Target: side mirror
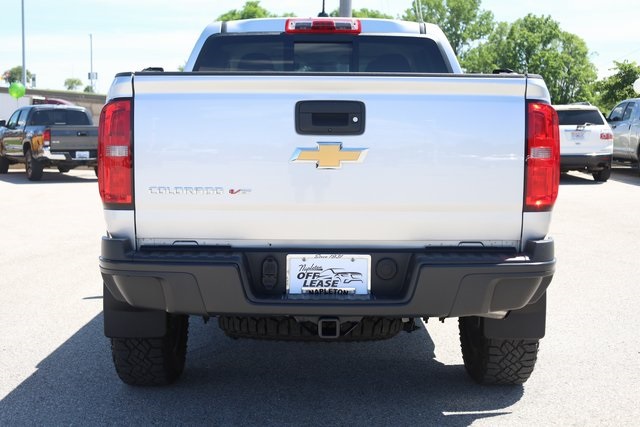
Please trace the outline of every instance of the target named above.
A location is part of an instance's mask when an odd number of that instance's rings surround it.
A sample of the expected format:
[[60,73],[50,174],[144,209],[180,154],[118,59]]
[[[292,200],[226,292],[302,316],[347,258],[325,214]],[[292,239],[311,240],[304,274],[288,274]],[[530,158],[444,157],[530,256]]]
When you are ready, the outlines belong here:
[[6,120],[0,120],[0,127],[6,127]]

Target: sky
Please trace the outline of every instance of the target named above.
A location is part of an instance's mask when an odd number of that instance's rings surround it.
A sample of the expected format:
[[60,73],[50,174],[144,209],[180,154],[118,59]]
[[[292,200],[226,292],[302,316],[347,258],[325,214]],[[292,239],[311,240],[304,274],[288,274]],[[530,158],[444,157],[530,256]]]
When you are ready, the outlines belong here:
[[[152,66],[160,66],[169,71],[175,70],[186,62],[197,39],[204,28],[218,16],[232,9],[242,9],[244,0],[11,0],[2,0],[2,24],[0,28],[0,73],[22,63],[22,3],[24,5],[26,68],[36,75],[36,87],[40,89],[63,89],[66,78],[79,78],[84,86],[89,85],[88,74],[91,69],[98,74],[96,89],[98,93],[106,93],[115,74],[119,72],[136,71]],[[634,61],[640,65],[640,33],[634,23],[640,12],[639,0],[611,0],[607,2],[591,0],[482,0],[481,8],[493,12],[496,21],[512,22],[530,13],[537,15],[549,15],[560,24],[562,30],[578,35],[587,43],[591,61],[597,66],[599,78],[610,76],[615,61]],[[261,6],[274,13],[292,12],[300,16],[316,16],[321,9],[322,0],[261,0]],[[377,9],[398,18],[411,6],[412,0],[352,0],[352,8]],[[339,0],[326,0],[326,10],[330,11],[339,8]]]

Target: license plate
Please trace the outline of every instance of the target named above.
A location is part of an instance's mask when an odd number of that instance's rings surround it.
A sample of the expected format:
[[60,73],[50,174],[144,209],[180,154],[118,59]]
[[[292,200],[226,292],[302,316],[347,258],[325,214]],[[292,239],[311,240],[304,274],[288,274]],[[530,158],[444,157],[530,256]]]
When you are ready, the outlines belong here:
[[90,158],[90,154],[89,151],[76,151],[76,159],[88,159]]
[[572,140],[576,140],[580,141],[584,140],[584,131],[573,131],[572,130],[571,135]]
[[291,295],[305,294],[310,295],[325,295],[339,297],[345,297],[351,295],[368,295],[370,291],[370,283],[371,259],[370,255],[328,254],[292,254],[287,256],[287,292]]

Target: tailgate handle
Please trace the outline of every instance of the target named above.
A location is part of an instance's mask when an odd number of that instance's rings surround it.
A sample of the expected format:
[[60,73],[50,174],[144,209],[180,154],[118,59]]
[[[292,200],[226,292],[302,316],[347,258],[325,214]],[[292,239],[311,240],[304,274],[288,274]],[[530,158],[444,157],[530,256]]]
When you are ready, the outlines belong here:
[[76,136],[83,137],[88,135],[88,133],[84,131],[78,131]]
[[306,135],[359,135],[364,133],[365,127],[365,104],[359,101],[301,101],[296,104],[295,119],[296,133]]

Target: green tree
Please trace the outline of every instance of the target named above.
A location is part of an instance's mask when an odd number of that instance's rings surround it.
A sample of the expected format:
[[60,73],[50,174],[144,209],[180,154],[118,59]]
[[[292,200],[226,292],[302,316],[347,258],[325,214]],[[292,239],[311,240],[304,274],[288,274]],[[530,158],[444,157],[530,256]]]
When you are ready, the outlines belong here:
[[82,86],[82,82],[80,79],[76,78],[68,78],[64,81],[64,85],[69,91],[73,91],[78,87]]
[[489,73],[496,69],[502,68],[506,68],[505,63],[502,59],[503,55],[511,49],[509,35],[511,25],[505,22],[500,22],[495,25],[493,32],[488,37],[486,41],[469,50],[461,62],[462,67],[468,72],[475,73]]
[[227,21],[244,19],[276,17],[276,15],[272,13],[260,6],[260,1],[247,1],[244,5],[242,9],[238,10],[234,9],[227,12],[221,15],[216,19],[219,21]]
[[405,12],[403,19],[417,22],[419,16],[422,16],[425,22],[436,24],[441,28],[446,35],[456,55],[463,58],[473,42],[483,39],[491,33],[494,25],[494,17],[492,12],[480,9],[481,0],[420,0],[421,14],[416,8],[416,2],[413,3],[413,7]]
[[581,101],[593,101],[592,86],[597,77],[596,68],[590,61],[588,49],[584,40],[573,34],[562,31],[558,23],[549,16],[537,16],[530,14],[510,24],[500,22],[486,40],[470,50],[461,61],[462,67],[468,72],[479,72],[488,73],[495,69],[510,69],[520,73],[534,73],[542,75],[549,89],[553,102],[559,104]]
[[585,101],[594,102],[594,97],[592,90],[592,86],[597,77],[597,69],[589,59],[589,50],[584,40],[574,34],[566,32],[562,32],[560,38],[560,57],[558,65],[558,79],[547,83],[550,87],[550,91],[556,95],[555,102],[563,104],[578,101]]
[[638,96],[633,89],[633,84],[640,76],[640,66],[633,62],[620,62],[614,61],[615,67],[612,69],[617,71],[612,75],[596,82],[593,86],[595,93],[596,104],[604,112],[608,112],[619,102],[628,98],[633,98]]
[[87,85],[83,90],[83,92],[88,93],[95,93],[93,87],[91,85]]
[[[22,66],[17,66],[10,69],[11,70],[6,70],[3,74],[3,80],[8,84],[15,82],[22,82]],[[33,75],[28,69],[26,72],[27,85],[32,79]]]
[[[393,19],[393,16],[384,13],[377,10],[370,9],[364,8],[356,10],[352,10],[352,16],[356,18],[372,18],[389,19]],[[339,9],[336,9],[330,13],[330,17],[339,17]]]

